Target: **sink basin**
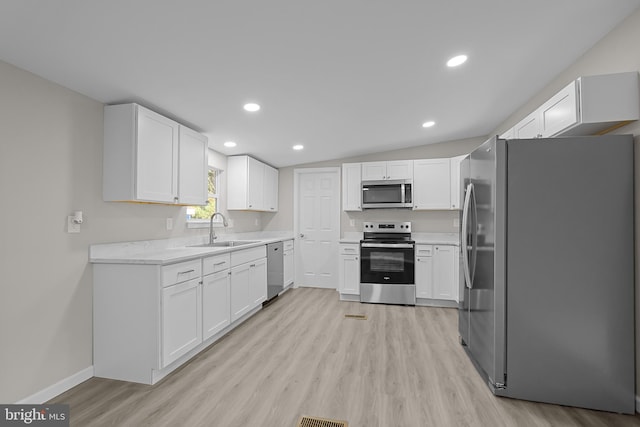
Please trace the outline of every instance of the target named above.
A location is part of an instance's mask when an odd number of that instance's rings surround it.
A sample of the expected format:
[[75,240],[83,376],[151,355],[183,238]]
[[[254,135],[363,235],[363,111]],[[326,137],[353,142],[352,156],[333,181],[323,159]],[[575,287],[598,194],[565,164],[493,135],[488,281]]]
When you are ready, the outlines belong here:
[[239,240],[233,240],[229,241],[222,241],[218,242],[201,244],[197,245],[192,245],[188,247],[232,247],[245,245],[255,243],[259,243],[259,241]]

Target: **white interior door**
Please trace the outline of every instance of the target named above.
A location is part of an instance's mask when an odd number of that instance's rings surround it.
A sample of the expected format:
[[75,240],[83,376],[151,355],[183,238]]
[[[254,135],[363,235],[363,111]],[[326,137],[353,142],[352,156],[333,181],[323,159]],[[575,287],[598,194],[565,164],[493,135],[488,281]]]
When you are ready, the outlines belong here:
[[340,233],[340,198],[339,185],[340,181],[339,168],[311,168],[309,169],[295,169],[294,174],[294,227],[296,235],[297,248],[295,252],[296,258],[296,283],[300,286],[315,287],[337,289],[338,283],[338,244]]

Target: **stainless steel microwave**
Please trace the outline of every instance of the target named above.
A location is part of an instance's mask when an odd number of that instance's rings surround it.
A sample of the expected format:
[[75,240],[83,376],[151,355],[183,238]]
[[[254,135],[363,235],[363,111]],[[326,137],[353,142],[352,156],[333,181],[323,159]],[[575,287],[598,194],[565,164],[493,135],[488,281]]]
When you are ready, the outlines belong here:
[[381,181],[362,181],[362,206],[364,209],[373,208],[412,208],[412,180],[383,180]]

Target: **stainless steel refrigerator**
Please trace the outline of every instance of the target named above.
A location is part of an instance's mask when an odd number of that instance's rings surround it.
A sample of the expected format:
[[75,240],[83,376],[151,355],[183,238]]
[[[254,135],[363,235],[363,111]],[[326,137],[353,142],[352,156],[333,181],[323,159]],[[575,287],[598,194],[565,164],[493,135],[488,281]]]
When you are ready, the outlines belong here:
[[491,139],[472,152],[461,164],[461,184],[464,188],[461,239],[459,330],[463,346],[494,394],[514,398],[623,413],[635,413],[634,328],[634,248],[633,137],[629,135],[519,140]]

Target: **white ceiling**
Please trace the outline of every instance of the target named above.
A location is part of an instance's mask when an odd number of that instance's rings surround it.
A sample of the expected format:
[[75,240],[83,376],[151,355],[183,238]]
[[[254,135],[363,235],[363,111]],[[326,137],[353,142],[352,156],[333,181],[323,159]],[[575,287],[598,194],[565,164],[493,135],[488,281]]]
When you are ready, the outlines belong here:
[[[212,148],[227,155],[248,153],[277,167],[486,135],[640,5],[640,0],[449,0],[323,0],[314,2],[302,0],[1,0],[0,5],[0,59],[105,103],[138,102],[207,134]],[[456,69],[447,69],[445,60],[461,52],[469,55],[468,63]],[[262,105],[260,113],[248,114],[241,106],[251,100]],[[221,144],[229,139],[237,142],[237,148],[227,149]],[[430,129],[420,127],[427,119],[438,122]],[[304,144],[304,151],[291,150],[293,144]]]

